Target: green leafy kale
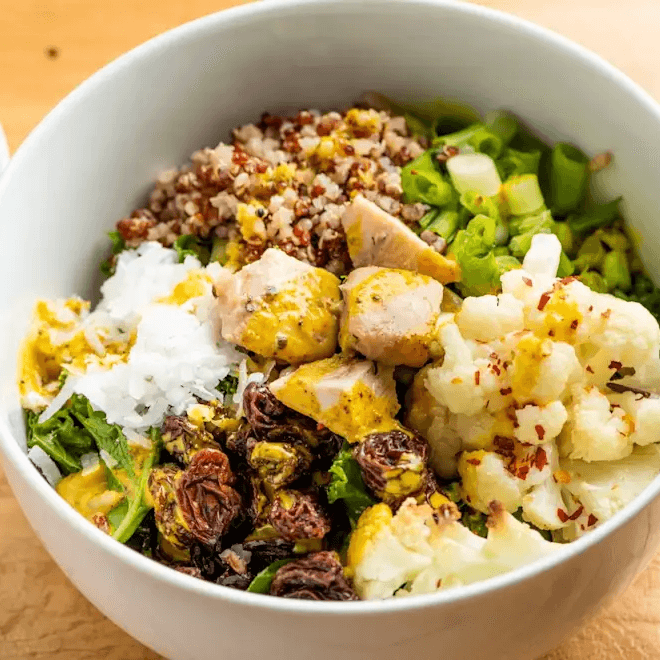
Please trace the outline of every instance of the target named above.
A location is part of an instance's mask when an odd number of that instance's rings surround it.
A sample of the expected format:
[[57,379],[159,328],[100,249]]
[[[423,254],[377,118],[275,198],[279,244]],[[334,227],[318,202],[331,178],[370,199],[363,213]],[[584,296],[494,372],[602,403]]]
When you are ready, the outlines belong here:
[[187,256],[192,256],[196,258],[205,266],[209,263],[211,256],[211,251],[209,248],[208,241],[204,241],[195,235],[189,234],[178,237],[172,246],[176,251],[181,264]]
[[26,435],[28,448],[38,446],[56,462],[64,474],[70,474],[81,470],[80,457],[91,450],[93,446],[93,438],[77,421],[69,409],[63,408],[43,423],[38,422],[39,414],[25,410]]
[[248,592],[266,594],[270,591],[271,584],[276,573],[279,568],[295,560],[294,558],[277,560],[257,574],[250,584],[247,589]]
[[[107,515],[111,527],[113,538],[123,543],[129,540],[137,529],[151,508],[145,501],[145,494],[150,472],[160,453],[160,434],[158,429],[152,428],[150,432],[152,443],[151,450],[142,464],[139,477],[131,465],[132,476],[130,487],[121,489],[125,492],[125,499]],[[113,473],[113,479],[108,481],[116,491],[120,489],[116,487],[118,481]]]
[[99,451],[104,450],[117,464],[117,469],[124,469],[130,478],[135,478],[133,462],[128,446],[127,440],[119,426],[107,423],[106,414],[101,411],[94,411],[88,399],[81,395],[75,394],[71,397],[68,407],[69,412],[92,437]]
[[327,496],[330,503],[343,500],[352,528],[356,525],[361,513],[367,508],[377,503],[367,492],[362,476],[360,467],[353,457],[350,445],[346,441],[342,448],[335,458],[329,470],[331,477],[331,481],[327,488]]
[[233,396],[237,391],[238,387],[238,376],[234,374],[230,374],[217,384],[217,389],[225,395],[225,397],[229,396]]

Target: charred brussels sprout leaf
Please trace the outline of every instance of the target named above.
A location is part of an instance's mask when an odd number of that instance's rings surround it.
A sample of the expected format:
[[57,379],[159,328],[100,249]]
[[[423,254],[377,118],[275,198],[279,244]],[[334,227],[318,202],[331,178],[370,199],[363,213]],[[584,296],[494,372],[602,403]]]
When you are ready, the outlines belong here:
[[364,510],[377,502],[368,494],[359,465],[353,457],[350,445],[346,441],[330,467],[331,481],[327,489],[327,496],[330,504],[340,500],[344,502],[348,517],[353,527],[357,524],[357,521]]
[[273,579],[279,568],[296,560],[292,558],[290,559],[286,559],[276,560],[267,567],[257,574],[246,590],[253,593],[260,593],[265,594],[269,593]]

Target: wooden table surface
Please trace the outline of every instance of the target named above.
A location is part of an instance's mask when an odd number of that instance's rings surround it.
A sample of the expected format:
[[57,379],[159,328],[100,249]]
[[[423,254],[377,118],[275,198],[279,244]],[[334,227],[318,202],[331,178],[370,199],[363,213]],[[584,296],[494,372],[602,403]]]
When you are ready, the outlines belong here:
[[[77,84],[118,55],[149,38],[180,23],[238,3],[227,0],[0,0],[0,117],[12,152],[46,113]],[[76,591],[47,554],[28,525],[0,471],[0,660],[152,660],[161,657],[140,645],[106,619]],[[660,42],[657,27],[660,23],[660,0],[484,0],[481,4],[518,14],[573,38],[607,58],[660,99]],[[660,555],[622,597],[543,660],[657,660],[660,656]]]

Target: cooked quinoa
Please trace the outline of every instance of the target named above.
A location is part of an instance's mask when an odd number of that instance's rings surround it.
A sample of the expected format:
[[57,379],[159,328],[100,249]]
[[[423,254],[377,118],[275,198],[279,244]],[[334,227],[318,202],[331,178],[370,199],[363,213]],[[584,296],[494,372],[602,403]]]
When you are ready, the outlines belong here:
[[247,124],[234,130],[231,142],[193,152],[190,164],[161,173],[146,205],[117,223],[117,229],[129,248],[146,241],[158,241],[170,247],[179,236],[192,234],[204,239],[215,237],[228,241],[227,254],[230,264],[238,266],[257,260],[267,248],[277,246],[291,256],[339,275],[345,274],[351,267],[340,219],[347,204],[359,193],[387,212],[413,226],[430,208],[422,203],[407,204],[402,201],[401,167],[421,154],[427,145],[424,138],[410,136],[405,119],[385,111],[354,107],[342,113],[304,110],[291,117],[264,114],[258,124]]

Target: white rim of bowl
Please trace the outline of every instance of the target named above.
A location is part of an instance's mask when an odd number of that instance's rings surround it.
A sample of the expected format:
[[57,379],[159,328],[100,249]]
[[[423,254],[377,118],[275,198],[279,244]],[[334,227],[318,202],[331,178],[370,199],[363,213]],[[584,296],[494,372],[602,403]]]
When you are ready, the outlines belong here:
[[[635,516],[660,493],[660,475],[628,505],[595,530],[575,541],[560,548],[556,553],[490,579],[433,593],[380,601],[332,602],[299,601],[240,591],[212,583],[175,571],[132,550],[103,533],[69,506],[39,474],[4,421],[0,418],[0,448],[28,483],[63,520],[104,550],[154,579],[163,580],[184,590],[206,597],[254,607],[315,616],[322,612],[328,615],[375,615],[385,612],[421,609],[465,600],[525,581],[585,552]],[[11,159],[0,180],[0,201],[14,170],[58,120],[86,94],[144,55],[168,46],[201,30],[212,31],[219,25],[226,27],[241,23],[255,14],[268,15],[285,11],[299,11],[309,6],[330,8],[336,6],[360,8],[367,4],[382,4],[389,0],[269,0],[235,7],[188,22],[153,38],[117,58],[94,74],[66,97],[38,124]],[[645,91],[622,72],[595,53],[557,33],[526,20],[497,10],[453,0],[396,0],[397,4],[415,5],[431,9],[440,7],[447,11],[477,16],[554,45],[611,79],[660,121],[660,105]]]

